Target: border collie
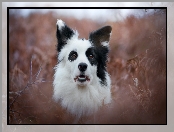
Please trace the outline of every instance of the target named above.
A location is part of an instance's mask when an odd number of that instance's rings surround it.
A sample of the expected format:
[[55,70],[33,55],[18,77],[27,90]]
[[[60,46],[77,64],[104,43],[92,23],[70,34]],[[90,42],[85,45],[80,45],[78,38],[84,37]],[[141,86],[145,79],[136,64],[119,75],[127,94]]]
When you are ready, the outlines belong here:
[[89,40],[78,38],[78,32],[70,28],[61,20],[57,20],[57,32],[56,34],[58,41],[57,49],[58,53],[58,63],[55,67],[55,71],[53,85],[54,89],[53,94],[53,99],[56,101],[60,101],[61,106],[67,110],[70,113],[78,117],[91,115],[99,109],[102,105],[107,104],[111,102],[111,81],[109,75],[106,70],[106,63],[108,55],[109,49],[109,41],[112,28],[110,26],[106,26],[95,31],[89,34]]

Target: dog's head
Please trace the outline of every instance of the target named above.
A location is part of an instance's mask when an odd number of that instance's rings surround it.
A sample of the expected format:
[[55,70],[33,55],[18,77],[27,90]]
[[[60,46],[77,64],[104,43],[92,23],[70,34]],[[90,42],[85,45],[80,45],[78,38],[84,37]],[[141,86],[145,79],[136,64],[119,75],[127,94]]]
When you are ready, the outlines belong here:
[[100,83],[107,86],[106,75],[106,67],[107,55],[109,51],[109,40],[111,31],[111,27],[110,26],[106,26],[91,33],[90,32],[89,38],[88,40],[84,39],[79,39],[78,36],[78,32],[68,27],[62,20],[58,20],[57,23],[57,35],[58,43],[57,47],[58,53],[58,59],[59,63],[58,66],[62,67],[66,67],[68,73],[71,80],[72,81],[76,83],[79,87],[83,87],[89,84],[96,82],[96,78],[98,77]]

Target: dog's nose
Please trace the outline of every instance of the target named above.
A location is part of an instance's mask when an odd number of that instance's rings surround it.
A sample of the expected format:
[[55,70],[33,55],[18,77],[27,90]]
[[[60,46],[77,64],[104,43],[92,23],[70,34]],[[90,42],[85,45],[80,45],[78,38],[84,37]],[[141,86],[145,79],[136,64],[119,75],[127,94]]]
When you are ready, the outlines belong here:
[[78,66],[79,70],[82,72],[86,71],[87,68],[87,64],[85,63],[80,63]]

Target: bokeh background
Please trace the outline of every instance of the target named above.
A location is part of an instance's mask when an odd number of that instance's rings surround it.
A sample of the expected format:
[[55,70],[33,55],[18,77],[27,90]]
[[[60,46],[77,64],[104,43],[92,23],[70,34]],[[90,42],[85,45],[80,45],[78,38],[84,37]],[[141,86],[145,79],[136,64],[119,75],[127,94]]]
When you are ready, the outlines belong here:
[[112,92],[113,100],[111,104],[102,108],[98,113],[87,118],[83,118],[78,121],[79,124],[133,124],[165,124],[167,116],[166,101],[166,94],[167,84],[166,76],[167,72],[166,68],[166,32],[166,9],[156,10],[147,10],[149,9],[135,10],[112,9],[106,10],[60,10],[18,10],[10,10],[9,19],[9,92],[9,117],[7,117],[10,124],[69,124],[74,123],[75,118],[69,114],[56,103],[52,99],[52,83],[55,63],[57,63],[56,56],[57,55],[56,46],[57,41],[55,36],[56,28],[56,22],[57,18],[63,20],[71,27],[79,31],[80,37],[87,38],[89,33],[105,25],[111,25],[113,29],[110,42],[110,50],[108,66],[108,72],[110,73],[112,81]]

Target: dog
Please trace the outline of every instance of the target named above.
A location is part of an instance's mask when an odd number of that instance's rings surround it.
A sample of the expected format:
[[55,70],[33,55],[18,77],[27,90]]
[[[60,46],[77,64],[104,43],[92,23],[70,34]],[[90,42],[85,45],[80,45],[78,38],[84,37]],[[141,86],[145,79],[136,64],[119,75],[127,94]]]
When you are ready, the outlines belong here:
[[88,40],[84,39],[78,38],[78,32],[72,29],[66,25],[66,23],[61,20],[57,20],[57,30],[56,34],[58,42],[57,46],[58,56],[58,63],[55,67],[55,71],[53,85],[53,98],[56,102],[60,101],[61,106],[73,115],[78,116],[76,117],[88,116],[98,111],[101,106],[110,103],[112,99],[111,96],[111,80],[109,75],[106,69],[106,63],[108,58],[109,48],[109,41],[112,29],[111,26],[106,26],[99,29],[90,33]]

